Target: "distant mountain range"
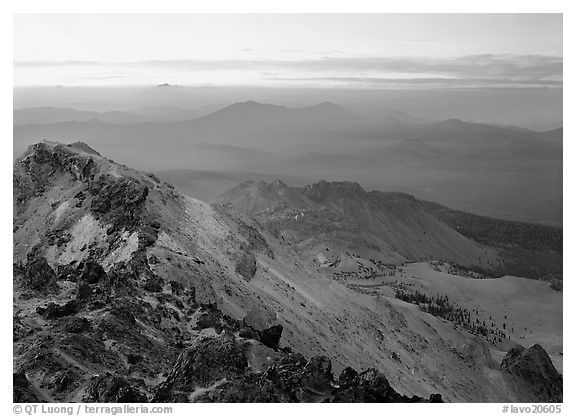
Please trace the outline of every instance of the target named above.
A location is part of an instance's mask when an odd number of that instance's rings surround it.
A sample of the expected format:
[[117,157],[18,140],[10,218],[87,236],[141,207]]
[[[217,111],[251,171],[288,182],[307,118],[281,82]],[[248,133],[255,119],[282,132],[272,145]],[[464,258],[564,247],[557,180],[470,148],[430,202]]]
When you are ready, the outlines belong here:
[[208,113],[210,110],[203,108],[192,110],[166,106],[159,106],[155,107],[142,107],[121,111],[113,111],[101,112],[80,110],[68,108],[41,107],[13,109],[13,125],[18,126],[28,124],[50,124],[68,122],[83,122],[97,120],[105,123],[118,124],[133,124],[151,122],[169,122],[189,120],[200,117]]
[[307,179],[353,180],[374,189],[403,191],[457,208],[492,216],[557,225],[562,223],[562,128],[545,132],[537,132],[521,128],[472,123],[454,119],[445,121],[423,120],[395,110],[373,113],[359,113],[328,102],[302,108],[292,108],[250,101],[235,104],[201,116],[169,108],[146,109],[125,113],[97,113],[60,109],[15,109],[14,154],[19,154],[30,144],[41,139],[82,140],[114,156],[116,160],[149,171],[183,170],[233,172],[256,172],[260,174],[297,177]]

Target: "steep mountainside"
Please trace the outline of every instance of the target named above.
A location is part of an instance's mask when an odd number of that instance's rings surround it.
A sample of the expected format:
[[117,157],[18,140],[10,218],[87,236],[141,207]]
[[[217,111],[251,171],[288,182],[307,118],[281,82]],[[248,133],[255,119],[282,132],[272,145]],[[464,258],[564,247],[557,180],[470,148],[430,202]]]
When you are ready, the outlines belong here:
[[562,259],[563,247],[562,240],[563,232],[561,228],[535,224],[497,219],[454,210],[432,202],[420,201],[421,205],[429,212],[465,236],[484,245],[497,248],[501,252],[502,263],[494,270],[494,274],[509,274],[543,280],[562,279]]
[[495,252],[466,238],[422,208],[414,197],[400,193],[367,192],[357,183],[321,181],[303,188],[291,188],[280,182],[269,184],[262,182],[239,185],[217,198],[216,203],[232,205],[236,209],[254,216],[270,230],[313,256],[330,259],[335,267],[346,267],[346,259],[353,255],[368,259],[373,258],[385,263],[442,259],[460,264],[489,268],[497,259]]
[[[508,381],[508,375],[491,358],[489,344],[464,329],[391,298],[359,294],[319,272],[299,251],[249,219],[223,207],[215,207],[182,195],[155,177],[115,164],[84,144],[37,143],[14,163],[14,397],[16,401],[393,401],[439,400],[438,392],[447,401],[516,401],[532,393],[534,400],[549,400],[551,396],[529,391],[522,383]],[[537,366],[532,379],[547,379]]]
[[396,263],[406,261],[441,260],[467,267],[493,277],[512,275],[536,279],[550,280],[562,278],[562,228],[503,220],[453,210],[436,203],[419,200],[410,195],[396,192],[366,191],[358,184],[349,182],[320,182],[299,188],[289,187],[278,181],[274,185],[261,182],[240,184],[215,199],[216,203],[229,205],[256,218],[267,227],[304,250],[307,254],[329,259],[334,269],[348,268],[350,263],[362,263],[362,259],[373,259],[386,263]]

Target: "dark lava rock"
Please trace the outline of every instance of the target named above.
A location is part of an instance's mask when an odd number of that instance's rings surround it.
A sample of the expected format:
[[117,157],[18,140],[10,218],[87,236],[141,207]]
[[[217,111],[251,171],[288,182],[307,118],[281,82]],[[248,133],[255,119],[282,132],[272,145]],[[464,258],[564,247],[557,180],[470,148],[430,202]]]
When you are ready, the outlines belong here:
[[96,180],[89,183],[89,191],[92,196],[91,207],[92,212],[99,218],[103,218],[114,225],[116,229],[131,228],[138,224],[139,216],[149,192],[148,187],[139,183],[135,179],[121,178],[117,178],[111,175],[102,175]]
[[249,281],[253,278],[256,273],[257,269],[256,259],[252,253],[247,251],[241,254],[238,259],[236,264],[235,271],[242,276],[245,280]]
[[22,322],[21,318],[17,316],[16,315],[13,319],[13,341],[17,341],[18,340],[26,337],[34,332],[34,329]]
[[37,255],[33,255],[32,257],[27,263],[24,269],[24,274],[23,285],[28,288],[34,290],[46,293],[47,292],[54,292],[58,290],[58,286],[56,283],[56,274],[44,257]]
[[237,220],[242,227],[241,231],[247,236],[247,241],[250,249],[264,254],[271,258],[275,258],[274,253],[267,243],[266,239],[262,236],[258,230],[251,226],[240,220]]
[[276,322],[277,317],[275,312],[269,308],[262,307],[257,309],[251,309],[246,315],[243,319],[243,323],[254,330],[260,332],[274,325]]
[[24,372],[13,373],[13,403],[33,403],[44,402],[39,400],[35,393],[33,392],[32,387],[26,376]]
[[71,263],[67,265],[59,265],[57,268],[57,276],[59,280],[66,280],[70,281],[75,282],[77,281],[81,273],[77,266]]
[[147,280],[145,284],[144,285],[144,290],[148,291],[149,292],[163,292],[164,280],[160,278],[155,275],[154,275],[147,279]]
[[273,325],[276,321],[276,313],[272,310],[268,308],[262,308],[258,309],[251,309],[243,319],[243,326],[241,336],[245,338],[251,338],[259,340],[266,346],[273,349],[277,349],[282,335],[283,328],[280,324]]
[[93,261],[84,261],[77,267],[80,272],[80,279],[85,282],[89,284],[93,284],[97,283],[106,276],[106,272],[101,265]]
[[196,329],[214,328],[218,335],[222,330],[226,330],[230,332],[234,332],[240,330],[241,323],[235,320],[229,316],[224,314],[218,309],[216,304],[202,304],[200,310],[196,325]]
[[86,283],[82,282],[80,282],[78,286],[77,297],[77,299],[82,300],[89,298],[92,294],[93,293],[93,289]]
[[347,386],[351,385],[354,381],[358,375],[357,371],[350,367],[346,367],[341,373],[338,379],[338,383],[340,387]]
[[140,391],[137,387],[133,386],[126,378],[116,375],[112,375],[108,374],[95,377],[91,382],[87,389],[86,394],[85,401],[89,402],[106,403],[144,403],[148,401],[146,395]]
[[249,327],[245,325],[240,329],[239,334],[240,338],[260,340],[260,336],[258,332]]
[[282,335],[283,329],[282,325],[275,325],[267,329],[266,329],[260,333],[260,341],[266,346],[273,349],[277,349]]
[[369,369],[359,374],[352,378],[352,372],[348,371],[344,378],[346,382],[333,392],[333,402],[353,402],[374,403],[397,402],[408,402],[413,400],[399,394],[391,387],[385,376],[375,369]]
[[158,237],[158,229],[150,225],[144,225],[140,230],[138,237],[139,249],[143,249],[152,245],[155,243]]
[[89,321],[85,318],[75,317],[77,316],[68,317],[64,318],[62,324],[63,328],[66,332],[73,333],[79,333],[89,329],[90,325]]
[[241,376],[249,365],[244,353],[244,347],[236,341],[233,334],[225,331],[221,336],[201,339],[181,353],[176,362],[166,381],[159,386],[153,401],[168,402],[187,402],[189,394],[193,392],[197,387],[207,387],[222,379],[231,379]]
[[141,355],[137,354],[128,354],[127,356],[127,360],[128,364],[134,365],[140,363],[142,360],[143,362],[143,357]]
[[94,178],[97,168],[91,156],[78,154],[62,144],[54,146],[44,142],[31,145],[26,153],[20,158],[15,166],[13,180],[18,211],[21,212],[29,199],[42,194],[51,182],[55,173],[68,174],[78,181],[89,182]]
[[346,369],[339,379],[341,386],[334,385],[330,360],[326,357],[315,357],[308,361],[300,354],[289,354],[277,361],[264,373],[245,372],[239,376],[227,378],[208,390],[200,393],[195,397],[195,401],[202,402],[382,402],[414,402],[441,401],[441,395],[432,395],[429,401],[416,396],[410,398],[399,394],[392,389],[384,375],[373,369],[368,370],[360,374],[350,368]]
[[443,403],[442,395],[437,393],[435,394],[431,394],[429,397],[429,402],[432,403]]
[[333,379],[332,368],[330,358],[323,356],[316,356],[311,359],[304,368],[301,379],[301,385],[302,387],[315,393],[324,393],[330,390]]
[[170,281],[170,289],[172,293],[176,295],[180,295],[184,290],[184,286],[178,282],[174,281]]
[[222,327],[221,320],[219,315],[211,311],[207,311],[200,314],[197,319],[196,325],[196,329],[214,328],[218,330],[219,328],[221,331]]
[[63,305],[60,305],[53,302],[49,302],[45,308],[39,306],[36,310],[37,313],[42,316],[46,319],[52,320],[76,314],[80,310],[80,305],[78,301],[72,300]]
[[518,391],[530,392],[532,396],[520,397],[523,401],[532,402],[563,402],[563,381],[562,377],[556,370],[549,356],[543,348],[539,344],[534,344],[531,348],[527,349],[521,346],[516,346],[509,351],[502,361],[500,369],[508,375],[508,379]]
[[78,379],[78,375],[73,371],[69,369],[62,369],[57,371],[50,377],[44,380],[47,387],[51,390],[58,393],[64,392],[68,390],[74,383]]

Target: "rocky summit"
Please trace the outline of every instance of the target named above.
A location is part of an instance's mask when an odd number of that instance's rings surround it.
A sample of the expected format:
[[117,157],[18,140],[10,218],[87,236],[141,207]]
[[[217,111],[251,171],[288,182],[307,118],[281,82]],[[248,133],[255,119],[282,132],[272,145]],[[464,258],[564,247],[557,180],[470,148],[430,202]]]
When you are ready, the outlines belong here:
[[[68,145],[45,141],[31,146],[14,164],[14,311],[13,324],[14,358],[14,402],[401,402],[562,400],[562,381],[543,348],[512,349],[499,367],[488,358],[480,360],[470,350],[487,351],[482,340],[454,325],[387,299],[365,296],[323,275],[301,252],[247,216],[222,206],[212,206],[181,194],[152,174],[139,172],[113,162],[81,142]],[[289,195],[307,203],[323,197],[321,190],[309,189],[307,200],[290,191]],[[280,182],[266,191],[276,193],[286,187]]]

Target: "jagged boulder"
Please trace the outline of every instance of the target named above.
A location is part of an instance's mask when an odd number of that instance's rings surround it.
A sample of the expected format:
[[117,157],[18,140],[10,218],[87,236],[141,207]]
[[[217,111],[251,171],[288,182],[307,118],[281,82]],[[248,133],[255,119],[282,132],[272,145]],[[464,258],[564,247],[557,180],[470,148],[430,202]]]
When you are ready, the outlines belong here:
[[512,388],[520,395],[520,400],[528,402],[563,402],[563,381],[562,377],[555,368],[549,356],[539,344],[535,344],[528,349],[519,345],[511,349],[503,359],[501,365],[501,370],[507,375],[507,379]]
[[327,393],[332,387],[333,378],[331,362],[329,358],[324,356],[315,356],[306,365],[303,370],[300,383],[303,388],[314,393]]
[[80,280],[89,284],[93,284],[97,283],[106,276],[106,272],[102,266],[96,262],[92,261],[84,261],[78,266],[79,276]]
[[251,338],[259,340],[268,347],[273,349],[277,349],[282,335],[283,329],[282,325],[276,324],[277,320],[276,314],[272,309],[262,307],[258,309],[251,309],[243,319],[243,327],[240,335],[244,338]]
[[153,275],[147,279],[143,287],[145,291],[152,292],[162,292],[163,290],[164,284],[164,280],[155,275]]
[[97,172],[97,168],[91,156],[86,154],[79,154],[68,147],[60,144],[53,144],[42,142],[30,146],[26,153],[19,159],[14,171],[13,182],[17,195],[16,200],[18,211],[21,212],[29,199],[43,193],[52,180],[55,172],[70,174],[74,179],[85,182],[92,181]]
[[26,376],[24,372],[13,373],[13,403],[30,403],[45,402],[40,400],[33,391],[32,387]]
[[45,258],[41,255],[30,255],[27,263],[24,267],[23,286],[30,289],[45,293],[58,291],[58,286],[56,283],[56,274]]
[[266,346],[273,349],[277,349],[282,335],[283,330],[283,326],[278,324],[264,330],[260,332],[260,341]]
[[334,390],[333,402],[363,402],[367,403],[402,402],[410,401],[410,399],[397,393],[390,385],[385,376],[375,369],[370,369],[355,375],[349,371],[340,379],[343,383],[339,388]]
[[80,308],[80,304],[76,299],[71,301],[67,302],[63,305],[60,305],[50,301],[46,307],[38,307],[36,310],[38,314],[49,320],[53,320],[72,315],[77,314]]
[[225,378],[230,379],[242,376],[248,365],[243,345],[236,341],[234,335],[225,330],[221,336],[201,339],[181,353],[176,362],[166,381],[160,385],[155,395],[154,401],[167,402],[188,402],[190,394],[200,387],[205,388]]
[[77,295],[77,299],[79,300],[83,300],[87,299],[92,295],[93,291],[93,289],[87,283],[83,282],[79,282],[78,286]]
[[158,237],[158,233],[159,231],[160,225],[157,221],[153,221],[151,224],[147,224],[141,227],[140,231],[138,235],[139,244],[139,248],[143,249],[150,246],[154,244]]
[[124,228],[129,229],[138,224],[139,216],[148,195],[149,190],[147,186],[140,183],[133,179],[125,178],[117,178],[108,174],[100,176],[89,184],[88,190],[92,197],[90,208],[97,218],[102,219],[112,224],[115,229],[120,229]]
[[257,264],[255,256],[249,251],[244,251],[239,254],[236,265],[235,271],[242,276],[245,280],[249,281],[255,276],[257,269]]
[[130,382],[124,377],[116,375],[107,374],[95,377],[91,382],[87,389],[86,394],[85,401],[89,402],[106,403],[144,403],[148,401],[146,395],[136,387],[134,381]]
[[243,323],[248,326],[257,331],[262,331],[270,327],[275,324],[277,320],[277,316],[275,311],[268,307],[262,306],[257,307],[259,308],[252,309],[245,315],[243,319]]

